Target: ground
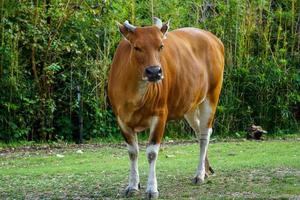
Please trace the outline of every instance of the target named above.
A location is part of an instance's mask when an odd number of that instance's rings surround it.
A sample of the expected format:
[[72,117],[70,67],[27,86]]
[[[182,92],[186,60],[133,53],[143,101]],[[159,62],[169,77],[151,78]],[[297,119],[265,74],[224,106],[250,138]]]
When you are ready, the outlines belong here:
[[[157,167],[158,184],[160,193],[160,199],[243,199],[247,198],[262,199],[300,199],[300,139],[293,139],[286,141],[281,140],[265,141],[241,141],[212,143],[209,148],[209,156],[211,164],[216,172],[214,176],[210,176],[203,185],[192,185],[191,179],[195,172],[198,160],[198,145],[194,142],[189,142],[170,144],[164,144],[160,152]],[[125,145],[86,145],[80,146],[72,145],[58,148],[50,148],[41,146],[37,149],[27,148],[8,149],[4,148],[0,149],[0,199],[115,199],[122,198],[122,192],[128,182],[129,162]],[[140,160],[141,194],[134,199],[142,199],[145,190],[148,167],[145,155],[145,145],[141,145]]]

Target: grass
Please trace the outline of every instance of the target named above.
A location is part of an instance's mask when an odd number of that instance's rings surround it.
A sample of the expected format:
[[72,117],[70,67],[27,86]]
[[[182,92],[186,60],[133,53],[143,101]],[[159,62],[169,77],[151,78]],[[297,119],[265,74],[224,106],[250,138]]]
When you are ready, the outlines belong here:
[[[239,199],[250,198],[261,199],[294,198],[300,198],[300,140],[289,140],[287,141],[265,141],[259,142],[251,141],[211,143],[209,152],[211,163],[217,174],[208,178],[205,184],[197,186],[191,184],[191,179],[195,171],[198,160],[198,144],[187,144],[163,145],[157,165],[157,173],[161,199],[230,199],[235,198]],[[100,147],[94,146],[77,146],[70,148],[46,149],[30,151],[24,150],[9,152],[2,151],[0,159],[0,199],[111,199],[122,198],[122,191],[127,183],[129,162],[126,149],[121,145],[109,146],[105,145]],[[145,155],[145,146],[141,146],[141,150],[139,160],[142,191],[138,199],[142,197],[145,189],[148,167]],[[82,150],[83,154],[75,153],[78,149]],[[58,154],[65,157],[57,157]]]

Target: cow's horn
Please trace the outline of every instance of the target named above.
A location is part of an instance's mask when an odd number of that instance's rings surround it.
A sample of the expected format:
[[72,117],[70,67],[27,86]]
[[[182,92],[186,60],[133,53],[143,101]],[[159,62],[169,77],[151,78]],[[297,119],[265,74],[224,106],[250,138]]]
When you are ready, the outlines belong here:
[[128,22],[128,21],[127,19],[124,23],[124,25],[129,31],[134,32],[136,28],[136,27],[132,25]]
[[162,22],[159,18],[155,17],[153,17],[154,25],[158,27],[160,30],[162,27]]

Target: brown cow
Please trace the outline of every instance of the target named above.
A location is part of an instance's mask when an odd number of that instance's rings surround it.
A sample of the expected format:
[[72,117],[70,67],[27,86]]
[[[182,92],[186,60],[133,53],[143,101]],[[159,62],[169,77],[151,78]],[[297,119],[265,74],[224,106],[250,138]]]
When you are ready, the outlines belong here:
[[122,25],[118,23],[120,31],[124,37],[117,48],[110,71],[108,88],[110,101],[127,144],[131,166],[129,184],[125,191],[127,196],[139,190],[138,155],[139,151],[137,137],[137,133],[150,128],[149,140],[146,151],[148,160],[150,166],[146,194],[148,198],[158,197],[157,181],[155,169],[159,148],[167,121],[184,117],[199,136],[200,150],[200,160],[193,183],[203,183],[205,175],[205,161],[209,140],[212,130],[212,125],[222,85],[224,62],[224,48],[222,42],[210,32],[194,28],[183,28],[168,32],[169,22],[164,24],[158,18],[154,18],[154,25],[145,27],[135,27],[127,21]]

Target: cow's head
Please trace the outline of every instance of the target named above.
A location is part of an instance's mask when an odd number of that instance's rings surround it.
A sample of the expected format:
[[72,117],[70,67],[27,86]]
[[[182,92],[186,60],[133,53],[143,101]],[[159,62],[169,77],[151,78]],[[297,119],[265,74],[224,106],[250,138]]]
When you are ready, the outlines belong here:
[[133,59],[138,71],[141,72],[141,76],[142,80],[152,82],[157,82],[163,79],[163,71],[161,65],[160,59],[164,46],[163,41],[166,37],[167,32],[169,27],[169,22],[162,24],[161,20],[155,17],[153,26],[141,27],[136,27],[132,25],[127,21],[124,22],[124,24],[118,24],[120,32],[121,32],[125,39],[129,41],[131,45],[131,55],[132,55],[131,59]]

